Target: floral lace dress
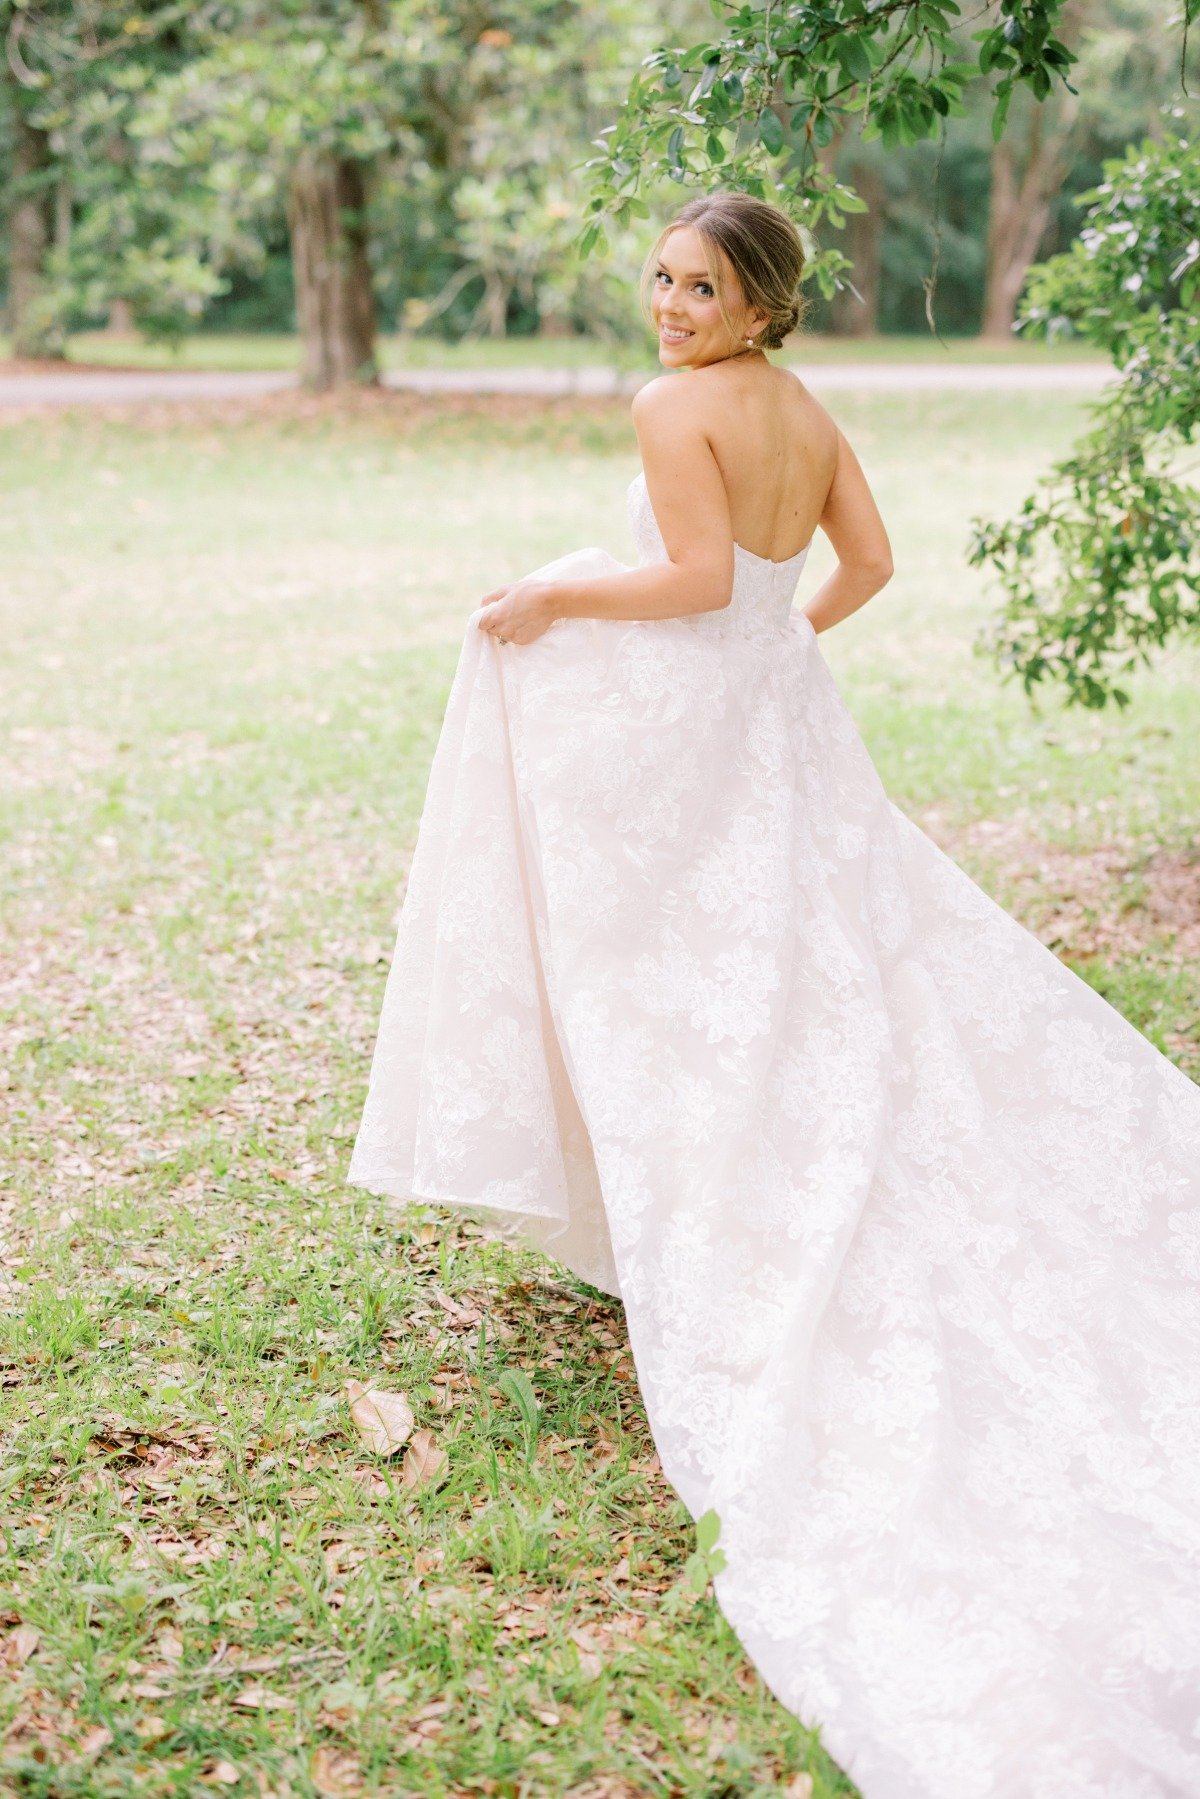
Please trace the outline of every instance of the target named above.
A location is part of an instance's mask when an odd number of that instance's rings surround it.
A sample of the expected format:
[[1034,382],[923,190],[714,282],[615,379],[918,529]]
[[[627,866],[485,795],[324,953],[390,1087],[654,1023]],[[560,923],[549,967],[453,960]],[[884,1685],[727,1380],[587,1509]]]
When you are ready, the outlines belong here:
[[[470,619],[431,773],[349,1181],[375,1191],[465,1207],[622,1299],[646,1409],[665,1473],[694,1517],[716,1508],[726,1562],[714,1585],[721,1605],[761,1675],[872,1799],[1197,1799],[1200,1776],[1200,1090],[996,904],[889,801],[805,619],[790,609],[804,554],[778,564],[737,549],[730,607],[666,622],[562,621],[531,646],[500,645]],[[641,476],[629,497],[642,562],[666,556]],[[604,573],[621,567],[600,550],[582,550],[541,572]]]

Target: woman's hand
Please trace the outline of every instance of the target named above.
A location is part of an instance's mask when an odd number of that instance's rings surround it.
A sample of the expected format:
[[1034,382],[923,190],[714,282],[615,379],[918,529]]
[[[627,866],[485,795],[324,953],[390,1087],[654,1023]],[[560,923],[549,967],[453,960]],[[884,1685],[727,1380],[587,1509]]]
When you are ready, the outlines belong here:
[[521,645],[532,643],[548,629],[560,615],[557,603],[558,591],[555,583],[526,579],[516,583],[498,588],[484,596],[480,603],[486,610],[479,622],[479,628],[506,642]]

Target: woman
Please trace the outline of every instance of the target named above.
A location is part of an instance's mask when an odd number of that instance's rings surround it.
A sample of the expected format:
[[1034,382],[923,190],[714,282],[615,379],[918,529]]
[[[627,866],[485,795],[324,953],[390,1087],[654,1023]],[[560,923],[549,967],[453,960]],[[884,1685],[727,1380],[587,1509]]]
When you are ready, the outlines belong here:
[[[622,1299],[647,1412],[665,1472],[694,1517],[717,1510],[725,1559],[715,1592],[761,1674],[873,1799],[1177,1799],[1200,1791],[1200,1091],[991,899],[890,803],[820,654],[816,636],[862,605],[892,572],[886,535],[853,452],[821,407],[766,355],[796,323],[802,247],[782,213],[732,193],[692,201],[662,235],[651,266],[661,362],[669,369],[633,402],[644,471],[630,490],[639,566],[585,549],[489,595],[471,619],[433,766],[350,1180],[373,1190],[471,1207]],[[839,566],[801,614],[789,608],[815,527],[831,538]]]

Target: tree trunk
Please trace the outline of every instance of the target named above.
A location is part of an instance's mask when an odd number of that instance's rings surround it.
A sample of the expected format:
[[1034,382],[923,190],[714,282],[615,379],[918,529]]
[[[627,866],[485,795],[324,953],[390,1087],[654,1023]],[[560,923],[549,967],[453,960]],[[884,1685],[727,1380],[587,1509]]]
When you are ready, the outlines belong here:
[[51,161],[47,134],[29,123],[18,106],[12,112],[13,136],[12,177],[9,189],[9,267],[8,318],[13,355],[20,358],[62,357],[64,351],[60,333],[44,312],[44,266],[50,236],[49,191],[45,176]]
[[509,294],[509,285],[500,274],[490,270],[485,277],[485,290],[481,306],[488,337],[501,340],[506,337]]
[[884,186],[880,173],[873,163],[863,162],[852,168],[848,178],[868,207],[868,212],[847,214],[842,248],[853,265],[849,277],[857,293],[848,285],[836,292],[831,302],[831,327],[834,334],[849,337],[873,336],[877,333],[880,295]]
[[1012,340],[1017,302],[1027,274],[1036,256],[1068,168],[1069,119],[1049,140],[1043,125],[1048,101],[1033,107],[1023,170],[1018,178],[1011,134],[1007,132],[993,148],[991,160],[991,186],[986,246],[986,277],[981,331],[983,338],[1002,341]]
[[367,252],[366,185],[361,164],[329,153],[305,153],[293,171],[289,199],[289,219],[297,320],[303,345],[303,379],[306,386],[321,390],[345,383],[373,384],[379,379],[375,357],[375,305]]
[[538,321],[538,337],[545,339],[568,339],[575,335],[570,317],[562,309],[539,308]]

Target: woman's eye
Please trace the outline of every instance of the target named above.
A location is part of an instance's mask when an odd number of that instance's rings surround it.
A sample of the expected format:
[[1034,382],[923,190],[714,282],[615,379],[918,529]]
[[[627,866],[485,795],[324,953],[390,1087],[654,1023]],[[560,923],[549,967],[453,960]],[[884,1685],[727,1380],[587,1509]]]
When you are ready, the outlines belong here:
[[670,278],[664,270],[659,270],[657,273],[656,279],[662,282],[669,282]]
[[705,282],[697,283],[697,291],[705,298],[712,296],[714,291],[710,284]]

